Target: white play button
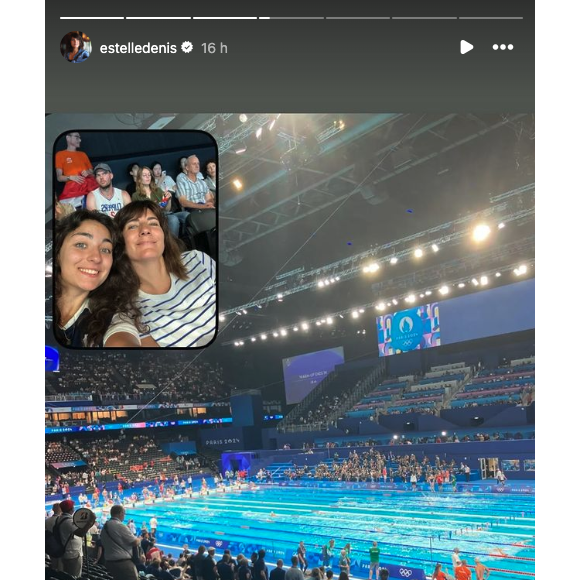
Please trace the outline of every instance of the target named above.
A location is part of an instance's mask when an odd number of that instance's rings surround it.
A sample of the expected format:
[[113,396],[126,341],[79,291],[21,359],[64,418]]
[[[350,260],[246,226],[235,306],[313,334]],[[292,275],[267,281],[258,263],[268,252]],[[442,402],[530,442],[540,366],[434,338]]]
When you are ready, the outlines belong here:
[[472,50],[474,47],[472,44],[464,40],[461,40],[460,46],[460,50],[461,54],[464,54]]

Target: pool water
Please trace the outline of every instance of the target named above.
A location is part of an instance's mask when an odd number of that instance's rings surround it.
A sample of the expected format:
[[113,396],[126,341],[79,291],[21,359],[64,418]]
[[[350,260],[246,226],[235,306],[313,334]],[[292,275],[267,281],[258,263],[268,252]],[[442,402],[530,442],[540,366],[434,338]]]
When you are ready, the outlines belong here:
[[422,569],[430,576],[438,561],[452,573],[451,554],[456,546],[471,566],[477,556],[491,571],[493,578],[518,579],[534,577],[535,564],[535,500],[533,495],[469,493],[436,493],[373,489],[369,490],[340,488],[282,487],[266,485],[256,490],[244,490],[128,509],[127,518],[134,518],[138,528],[154,515],[159,519],[158,543],[180,546],[187,542],[191,549],[200,543],[216,545],[217,549],[229,547],[235,557],[240,551],[248,555],[261,548],[266,549],[269,562],[281,557],[287,565],[300,540],[305,542],[310,566],[320,565],[321,546],[333,538],[336,542],[334,568],[337,573],[339,550],[349,541],[352,547],[352,574],[359,577],[368,576],[369,547],[375,539],[381,551],[381,563]]

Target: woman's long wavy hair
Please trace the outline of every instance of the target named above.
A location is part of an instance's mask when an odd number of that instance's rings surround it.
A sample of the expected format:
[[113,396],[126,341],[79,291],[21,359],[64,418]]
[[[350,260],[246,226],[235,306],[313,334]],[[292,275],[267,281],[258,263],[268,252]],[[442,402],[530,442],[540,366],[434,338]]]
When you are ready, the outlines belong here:
[[[162,198],[163,192],[156,183],[153,173],[152,169],[146,166],[141,166],[137,174],[136,181],[136,188],[135,190],[136,194],[145,196],[151,199],[154,193],[158,190]],[[144,187],[142,175],[144,170],[148,170],[151,175],[151,181],[149,185],[150,189],[150,196],[147,196]]]
[[[88,297],[91,314],[87,324],[87,346],[100,346],[114,314],[121,314],[125,319],[134,322],[140,331],[144,331],[141,321],[141,313],[132,300],[125,279],[132,273],[132,269],[127,273],[127,265],[115,259],[115,249],[113,255],[113,263],[108,277],[99,287],[89,293]],[[79,210],[56,222],[53,249],[54,305],[54,324],[58,325],[60,320],[59,300],[62,294],[60,259],[60,252],[66,238],[80,227],[83,222],[91,220],[102,224],[110,233],[114,248],[118,245],[120,236],[116,226],[110,217],[95,211]]]
[[73,52],[72,41],[73,38],[79,40],[79,46],[78,51],[81,52],[84,48],[84,41],[81,34],[77,32],[72,32],[69,36],[67,40],[67,45],[66,52]]
[[136,301],[140,284],[140,280],[132,267],[126,252],[123,231],[128,222],[145,215],[149,209],[158,220],[164,234],[164,248],[163,257],[167,271],[182,280],[187,280],[187,270],[182,261],[181,255],[183,248],[180,241],[171,234],[165,214],[158,204],[150,200],[138,200],[124,206],[115,216],[114,220],[119,232],[119,240],[115,247],[115,262],[119,262],[125,271],[131,270],[125,282],[129,289],[132,301]]

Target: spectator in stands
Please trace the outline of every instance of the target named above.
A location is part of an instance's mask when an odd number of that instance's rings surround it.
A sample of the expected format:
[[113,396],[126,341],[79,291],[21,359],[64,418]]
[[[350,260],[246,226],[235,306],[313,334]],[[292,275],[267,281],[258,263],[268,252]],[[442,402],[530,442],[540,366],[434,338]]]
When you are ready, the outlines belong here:
[[286,571],[286,575],[285,580],[304,580],[304,576],[302,571],[299,567],[299,557],[295,554],[291,559],[291,567]]
[[140,533],[140,546],[143,553],[147,554],[152,545],[148,530],[144,521]]
[[192,556],[188,559],[188,567],[187,574],[197,579],[198,580],[202,580],[202,568],[203,562],[207,556],[206,555],[206,549],[204,545],[200,545],[196,554]]
[[160,162],[154,161],[151,166],[156,185],[163,191],[167,190],[174,194],[176,193],[177,189],[175,181],[163,170]]
[[60,508],[62,512],[57,521],[61,542],[66,548],[61,560],[62,570],[71,575],[77,577],[81,575],[83,554],[82,549],[82,538],[75,534],[78,530],[77,526],[73,523],[74,502],[71,500],[65,500],[60,503]]
[[[125,340],[116,342],[115,346],[179,347],[205,346],[214,338],[216,328],[215,303],[216,294],[214,261],[199,251],[188,252],[181,255],[176,241],[169,233],[166,219],[161,209],[151,201],[138,201],[126,206],[114,218],[122,234],[119,250],[121,260],[130,262],[132,272],[125,280],[126,287],[131,295],[131,303],[141,312],[147,331],[140,334],[137,328],[121,321],[110,329],[110,333],[124,333]],[[191,290],[188,284],[194,278],[197,282]]]
[[203,559],[201,569],[201,576],[203,580],[218,580],[217,564],[215,558],[215,548],[211,547],[207,551],[207,556]]
[[138,163],[131,163],[128,167],[128,172],[131,180],[126,189],[126,190],[131,196],[135,193],[136,189],[136,183],[137,177],[140,167]]
[[349,580],[349,577],[347,573],[345,572],[340,572],[338,580]]
[[55,159],[56,180],[65,184],[64,188],[59,197],[59,202],[73,205],[77,209],[83,208],[86,194],[98,187],[98,185],[94,178],[92,165],[87,155],[83,152],[79,150],[81,142],[81,137],[79,131],[71,131],[65,135],[67,146],[66,150],[56,152]]
[[[45,519],[45,531],[52,531],[56,522],[58,518],[62,513],[60,502],[53,504],[52,509],[52,515]],[[60,563],[60,559],[51,556],[50,561],[50,567],[56,570],[61,569]]]
[[179,233],[180,223],[176,215],[169,213],[171,211],[172,193],[169,189],[163,189],[155,183],[152,170],[148,167],[144,166],[139,169],[136,179],[136,190],[131,199],[135,201],[151,200],[162,208],[166,215],[171,233],[178,239]]
[[243,556],[239,561],[238,580],[252,580],[252,573],[249,565],[249,561]]
[[265,563],[265,550],[261,549],[258,553],[258,557],[254,564],[253,573],[254,580],[268,580],[268,569]]
[[179,579],[183,578],[183,573],[184,571],[182,567],[178,565],[174,559],[169,559],[167,562],[167,570],[171,576],[175,579]]
[[110,514],[111,518],[105,525],[102,530],[100,539],[104,549],[105,553],[106,568],[113,577],[114,580],[138,580],[137,566],[132,562],[133,552],[133,548],[139,546],[139,539],[135,537],[123,523],[125,516],[125,509],[120,505],[115,505],[111,507]]
[[113,264],[113,249],[117,239],[116,230],[110,217],[98,213],[82,210],[74,213],[59,222],[55,232],[54,251],[55,300],[54,305],[55,334],[60,343],[67,346],[102,346],[106,339],[106,335],[114,315],[121,312],[138,325],[138,313],[134,309],[130,315],[127,311],[130,298],[122,271]]
[[217,178],[217,166],[215,160],[209,160],[205,165],[203,172],[205,176],[204,180],[210,191],[215,205],[216,200]]
[[223,557],[217,564],[217,572],[220,580],[234,580],[234,565],[231,559],[230,554],[224,553]]
[[75,212],[76,208],[72,205],[67,203],[61,203],[55,195],[54,203],[55,211],[55,218],[57,221],[62,219],[68,215]]
[[150,563],[146,568],[145,572],[147,575],[150,574],[159,580],[173,580],[174,577],[168,572],[162,568],[161,561],[160,559],[153,559]]
[[285,580],[286,572],[283,567],[284,563],[282,559],[278,559],[276,564],[276,568],[273,569],[270,574],[270,580]]
[[194,155],[187,158],[187,163],[185,167],[185,173],[181,173],[177,178],[177,193],[178,199],[184,211],[175,214],[184,227],[186,236],[189,242],[194,246],[194,237],[199,233],[215,230],[216,224],[215,204],[211,193],[203,178],[199,178],[200,165],[198,157]]
[[387,568],[381,568],[380,571],[380,580],[388,580],[389,576],[390,576],[389,572]]
[[105,163],[100,163],[95,166],[94,171],[95,178],[98,184],[98,188],[88,193],[86,200],[86,209],[93,211],[97,211],[112,217],[124,206],[131,202],[131,198],[127,192],[118,188],[113,187],[112,182],[114,175],[109,165]]

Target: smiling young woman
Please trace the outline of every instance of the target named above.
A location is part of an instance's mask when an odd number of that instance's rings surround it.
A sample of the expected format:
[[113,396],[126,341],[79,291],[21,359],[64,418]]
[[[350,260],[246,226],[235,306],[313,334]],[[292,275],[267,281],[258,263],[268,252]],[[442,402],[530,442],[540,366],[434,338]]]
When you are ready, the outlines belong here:
[[126,307],[130,302],[128,293],[124,288],[122,272],[116,266],[113,259],[114,247],[118,237],[115,225],[110,217],[100,213],[80,210],[57,222],[54,241],[54,273],[55,283],[54,322],[55,336],[60,343],[66,346],[81,347],[102,346],[104,337],[115,313],[122,313],[135,325],[140,326],[138,310],[130,310]]

